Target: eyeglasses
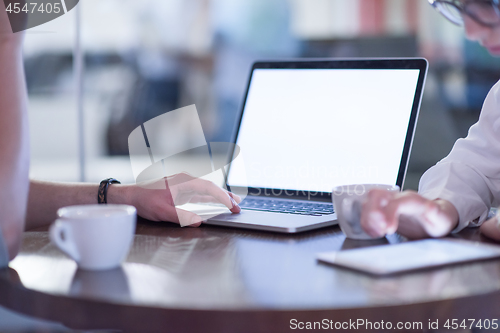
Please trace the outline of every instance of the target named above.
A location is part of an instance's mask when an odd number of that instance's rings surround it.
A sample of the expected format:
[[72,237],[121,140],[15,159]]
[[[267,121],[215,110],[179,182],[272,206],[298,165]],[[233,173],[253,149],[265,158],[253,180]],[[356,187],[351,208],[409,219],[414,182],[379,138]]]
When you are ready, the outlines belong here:
[[428,0],[428,2],[446,18],[453,23],[460,26],[464,26],[464,15],[466,15],[479,24],[488,27],[494,27],[500,25],[500,9],[499,0]]

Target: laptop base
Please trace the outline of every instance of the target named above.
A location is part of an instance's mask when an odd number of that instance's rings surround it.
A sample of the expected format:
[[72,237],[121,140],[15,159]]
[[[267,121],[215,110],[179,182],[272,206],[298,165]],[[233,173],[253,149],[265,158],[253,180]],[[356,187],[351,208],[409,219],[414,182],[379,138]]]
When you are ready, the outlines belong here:
[[204,224],[241,228],[267,231],[285,233],[297,233],[305,231],[312,230],[337,224],[336,214],[321,216],[304,216],[289,214],[284,214],[246,210],[242,210],[240,214],[225,213],[209,219]]

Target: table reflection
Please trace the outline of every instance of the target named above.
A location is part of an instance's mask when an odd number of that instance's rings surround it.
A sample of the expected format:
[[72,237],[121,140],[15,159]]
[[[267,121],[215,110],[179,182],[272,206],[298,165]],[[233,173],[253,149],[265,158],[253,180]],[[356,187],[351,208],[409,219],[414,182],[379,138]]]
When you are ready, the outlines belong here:
[[358,241],[345,239],[338,229],[327,231],[315,231],[298,235],[282,235],[211,227],[191,229],[169,228],[159,225],[148,224],[147,234],[137,234],[126,262],[119,269],[99,272],[78,270],[75,262],[67,257],[51,244],[45,232],[27,232],[21,254],[9,265],[19,278],[4,273],[0,278],[22,285],[26,288],[50,294],[89,299],[104,300],[115,303],[173,308],[218,309],[273,308],[286,309],[332,309],[418,303],[482,294],[500,290],[500,261],[479,262],[415,272],[389,277],[376,277],[320,263],[316,259],[316,253],[396,243],[405,240],[396,235],[372,241]]
[[78,269],[75,273],[70,287],[69,295],[83,298],[98,299],[104,299],[112,301],[125,302],[130,302],[130,293],[127,276],[123,268],[120,267],[115,269],[102,271],[93,271]]

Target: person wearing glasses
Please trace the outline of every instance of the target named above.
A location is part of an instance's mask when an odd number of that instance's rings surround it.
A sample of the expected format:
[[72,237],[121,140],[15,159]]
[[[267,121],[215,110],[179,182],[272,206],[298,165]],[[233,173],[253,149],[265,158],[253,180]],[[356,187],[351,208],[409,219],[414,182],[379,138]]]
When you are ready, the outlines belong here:
[[[468,226],[480,226],[481,233],[500,242],[500,225],[496,217],[487,220],[490,207],[499,205],[500,201],[500,80],[490,91],[485,100],[478,122],[470,128],[468,136],[457,141],[449,155],[425,172],[419,183],[419,193],[409,191],[393,194],[375,190],[369,193],[368,199],[363,206],[361,217],[361,223],[365,231],[374,237],[397,232],[410,238],[437,237],[444,236],[451,232],[457,232]],[[463,26],[467,38],[477,42],[488,50],[493,56],[500,56],[500,0],[470,0],[452,1],[428,0],[429,4],[455,25]]]
[[98,184],[41,182],[29,179],[29,143],[27,101],[28,101],[22,61],[22,33],[13,33],[9,21],[3,0],[0,4],[0,268],[6,267],[19,251],[23,231],[46,225],[55,220],[57,209],[64,206],[82,204],[110,203],[127,204],[135,206],[139,215],[152,221],[169,221],[174,222],[185,221],[184,225],[199,226],[202,221],[201,217],[191,212],[176,208],[174,203],[198,201],[222,203],[234,213],[238,213],[240,209],[237,203],[241,201],[239,197],[206,180],[194,178],[186,174],[178,174],[171,177],[146,183],[127,185],[116,184],[115,180],[107,179]]

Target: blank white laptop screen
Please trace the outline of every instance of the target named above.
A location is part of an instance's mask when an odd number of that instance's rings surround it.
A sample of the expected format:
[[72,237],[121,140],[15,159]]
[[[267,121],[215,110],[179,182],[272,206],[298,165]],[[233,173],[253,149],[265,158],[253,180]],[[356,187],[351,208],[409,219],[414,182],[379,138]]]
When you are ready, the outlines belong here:
[[254,69],[236,143],[240,146],[245,166],[233,163],[228,176],[228,184],[235,186],[329,192],[337,185],[365,183],[395,184],[398,174],[419,75],[419,69]]

